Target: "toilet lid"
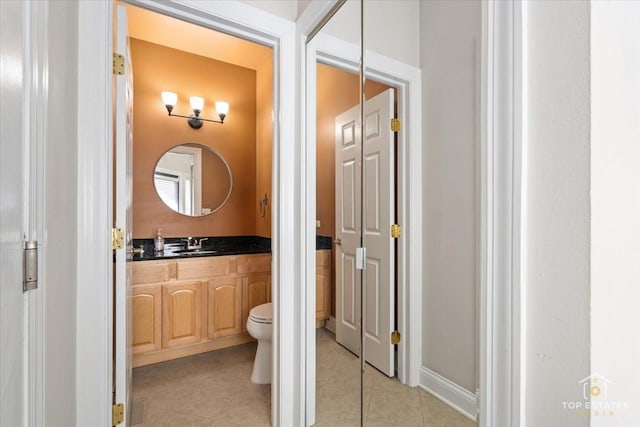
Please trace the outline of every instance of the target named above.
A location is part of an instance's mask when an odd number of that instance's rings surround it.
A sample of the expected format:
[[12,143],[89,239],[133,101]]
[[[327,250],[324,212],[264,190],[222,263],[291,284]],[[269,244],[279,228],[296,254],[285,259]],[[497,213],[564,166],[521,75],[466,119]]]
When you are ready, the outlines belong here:
[[272,303],[271,302],[254,307],[250,312],[250,317],[254,320],[261,322],[261,323],[270,322],[272,321],[273,313]]

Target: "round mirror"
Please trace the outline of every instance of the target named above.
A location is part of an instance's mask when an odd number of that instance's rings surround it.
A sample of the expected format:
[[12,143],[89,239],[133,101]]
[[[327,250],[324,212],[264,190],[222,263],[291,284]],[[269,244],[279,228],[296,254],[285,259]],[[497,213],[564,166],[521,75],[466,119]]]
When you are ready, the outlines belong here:
[[155,166],[154,175],[154,182],[156,191],[161,200],[170,208],[179,213],[190,216],[201,216],[210,214],[220,209],[229,199],[232,189],[232,174],[229,166],[219,153],[207,146],[195,143],[186,143],[172,148],[163,154]]

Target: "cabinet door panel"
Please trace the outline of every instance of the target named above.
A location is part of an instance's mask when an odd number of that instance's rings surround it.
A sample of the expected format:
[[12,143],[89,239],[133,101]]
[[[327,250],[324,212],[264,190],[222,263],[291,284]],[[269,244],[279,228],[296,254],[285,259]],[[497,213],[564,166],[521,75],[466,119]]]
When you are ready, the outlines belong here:
[[317,250],[316,253],[316,267],[319,268],[330,267],[331,263],[331,253],[332,253],[330,249],[327,249],[323,250]]
[[132,291],[132,310],[133,314],[132,325],[132,339],[133,353],[138,354],[143,352],[156,350],[161,348],[161,326],[162,290],[161,286],[142,286],[140,287],[134,287]]
[[330,269],[326,268],[317,268],[316,273],[316,320],[325,320],[329,318],[330,312],[330,279],[331,281]]
[[208,281],[208,337],[212,339],[225,336],[234,335],[242,333],[242,280],[238,278],[223,278]]
[[243,331],[246,331],[246,321],[249,315],[250,310],[256,306],[266,303],[271,301],[271,275],[255,275],[253,276],[245,277],[243,280],[243,326]]
[[201,284],[198,282],[170,285],[164,285],[162,301],[163,309],[163,323],[162,327],[163,335],[162,339],[163,347],[170,347],[197,342],[201,340],[202,336],[202,320],[201,316],[202,294]]

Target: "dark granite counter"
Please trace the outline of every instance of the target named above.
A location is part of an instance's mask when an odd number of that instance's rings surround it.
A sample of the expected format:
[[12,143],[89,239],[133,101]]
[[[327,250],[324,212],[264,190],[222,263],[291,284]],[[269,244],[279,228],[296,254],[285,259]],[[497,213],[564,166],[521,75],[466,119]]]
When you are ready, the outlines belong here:
[[[218,256],[265,253],[271,253],[271,239],[258,236],[227,236],[223,237],[194,237],[199,240],[206,238],[202,243],[202,249],[199,251],[184,253],[175,252],[185,249],[185,245],[184,238],[165,238],[165,250],[161,253],[154,253],[154,239],[134,239],[133,243],[136,250],[142,247],[144,250],[143,254],[135,253],[133,257],[133,261],[141,261],[167,259]],[[332,249],[332,237],[316,236],[316,250]]]
[[332,249],[332,239],[331,237],[321,236],[316,236],[316,250],[331,249]]
[[[154,253],[154,239],[134,239],[133,243],[136,250],[141,247],[145,250],[142,254],[138,253],[134,254],[133,261],[141,261],[167,259],[218,256],[263,253],[271,253],[271,239],[257,236],[226,236],[224,237],[206,237],[206,240],[202,242],[202,249],[196,252],[178,253],[176,251],[185,250],[185,245],[184,238],[165,238],[165,250],[161,253]],[[199,240],[205,237],[194,237]]]

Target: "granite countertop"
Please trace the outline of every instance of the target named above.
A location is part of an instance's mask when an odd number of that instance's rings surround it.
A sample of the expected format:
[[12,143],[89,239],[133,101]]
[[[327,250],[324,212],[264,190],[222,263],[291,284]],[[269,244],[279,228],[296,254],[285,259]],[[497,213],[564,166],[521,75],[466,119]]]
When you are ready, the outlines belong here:
[[[154,243],[153,239],[134,239],[134,248],[144,247],[144,254],[135,253],[133,257],[133,261],[141,261],[167,259],[179,259],[218,256],[264,253],[271,253],[271,239],[257,236],[227,236],[223,237],[207,237],[207,240],[202,242],[202,249],[198,252],[176,253],[176,251],[183,250],[185,242],[180,238],[165,238],[165,250],[159,254],[154,251]],[[205,237],[196,237],[198,240]]]
[[[160,253],[154,253],[154,239],[133,239],[134,248],[144,247],[144,254],[136,253],[133,256],[133,261],[162,260],[160,259],[182,259],[217,256],[266,253],[271,253],[271,239],[258,236],[226,236],[224,237],[206,237],[206,240],[202,242],[202,248],[199,252],[177,253],[175,252],[184,249],[184,244],[183,237],[173,238],[165,238],[165,250]],[[316,236],[316,250],[331,249],[332,245],[332,237]],[[194,237],[198,240],[205,237]]]

